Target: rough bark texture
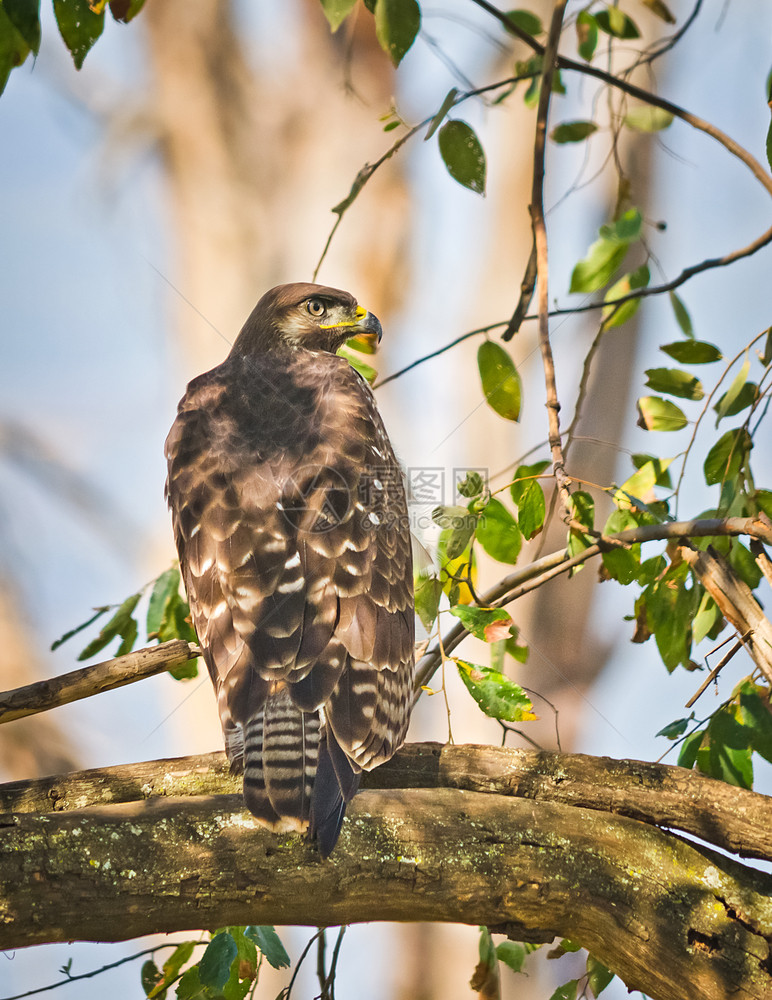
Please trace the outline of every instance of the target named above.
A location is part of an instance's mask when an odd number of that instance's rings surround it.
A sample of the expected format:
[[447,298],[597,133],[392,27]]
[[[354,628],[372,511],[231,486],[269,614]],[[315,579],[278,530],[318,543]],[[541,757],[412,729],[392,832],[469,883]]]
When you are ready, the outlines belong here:
[[139,650],[129,654],[63,674],[50,679],[29,684],[0,694],[0,724],[16,720],[129,684],[168,670],[175,665],[201,655],[198,647],[183,640],[172,640],[160,645]]
[[[676,768],[485,748],[417,745],[372,777],[381,784],[427,784],[434,787],[366,788],[351,804],[338,848],[326,863],[302,839],[269,835],[245,812],[220,754],[213,769],[205,758],[157,762],[5,787],[0,820],[0,948],[74,939],[114,940],[154,932],[248,923],[331,924],[376,920],[484,923],[521,940],[545,940],[564,934],[586,946],[633,987],[656,999],[772,996],[772,878],[652,825],[678,821],[676,798],[706,838],[731,820],[722,784]],[[770,810],[765,797],[732,789],[736,816],[760,827]],[[746,837],[754,852],[768,853],[769,845],[761,849],[753,832]],[[736,850],[748,850],[743,834],[736,835]],[[646,822],[620,814],[644,815]]]

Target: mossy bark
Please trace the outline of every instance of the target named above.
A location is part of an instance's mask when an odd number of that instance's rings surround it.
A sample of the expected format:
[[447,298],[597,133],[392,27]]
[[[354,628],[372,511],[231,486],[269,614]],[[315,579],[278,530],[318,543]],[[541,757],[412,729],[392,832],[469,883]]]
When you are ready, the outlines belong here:
[[[0,826],[0,949],[70,939],[115,940],[153,932],[250,923],[332,925],[366,920],[447,921],[489,925],[522,941],[567,936],[589,948],[629,985],[658,1000],[772,997],[772,878],[640,819],[620,813],[642,811],[640,795],[653,780],[649,765],[476,748],[417,745],[374,774],[381,785],[402,782],[414,787],[367,788],[354,799],[333,857],[323,863],[306,841],[266,833],[245,811],[219,754],[212,770],[199,760],[136,765],[134,777],[127,766],[49,780],[43,784],[5,786]],[[685,814],[725,787],[682,770],[659,767],[660,802],[680,787]],[[749,792],[743,807],[768,808],[768,800]],[[591,798],[595,787],[593,809],[577,800]]]

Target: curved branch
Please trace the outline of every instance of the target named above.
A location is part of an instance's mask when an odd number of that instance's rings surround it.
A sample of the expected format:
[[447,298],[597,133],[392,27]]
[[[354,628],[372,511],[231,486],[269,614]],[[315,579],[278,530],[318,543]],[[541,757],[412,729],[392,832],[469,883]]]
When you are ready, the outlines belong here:
[[[638,820],[581,805],[514,797],[511,767],[522,754],[498,750],[499,769],[487,749],[452,748],[456,775],[486,791],[441,787],[362,791],[351,803],[337,849],[326,863],[299,837],[270,834],[243,810],[240,797],[221,794],[190,799],[161,797],[45,814],[21,813],[0,820],[0,948],[67,939],[116,940],[153,932],[250,923],[329,925],[371,920],[447,921],[482,924],[519,940],[542,941],[565,935],[588,948],[634,989],[644,990],[655,1000],[768,998],[772,984],[770,945],[772,938],[771,877]],[[610,797],[621,801],[637,785],[635,764],[616,788],[610,769],[602,778],[611,781]],[[544,785],[572,784],[570,767],[581,784],[581,761],[548,775]],[[684,782],[684,800],[693,785],[720,785],[676,768],[665,769]],[[428,771],[442,771],[443,749],[427,748]],[[533,755],[535,768],[546,762],[543,755]],[[649,786],[651,801],[659,799],[656,786]]]
[[[362,775],[363,789],[451,788],[494,795],[513,796],[613,813],[652,825],[682,831],[739,856],[772,861],[772,829],[768,821],[769,801],[767,797],[676,766],[528,749],[419,743],[404,745],[391,760]],[[224,752],[128,764],[0,785],[0,814],[72,812],[97,806],[163,798],[239,795],[243,778],[232,773]]]

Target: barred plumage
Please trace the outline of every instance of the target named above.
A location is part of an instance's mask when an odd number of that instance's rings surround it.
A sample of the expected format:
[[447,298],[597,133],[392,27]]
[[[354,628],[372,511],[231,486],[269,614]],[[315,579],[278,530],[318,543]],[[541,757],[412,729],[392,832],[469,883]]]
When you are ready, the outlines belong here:
[[311,830],[324,856],[334,848],[347,803],[356,791],[360,772],[387,760],[404,741],[410,714],[414,635],[411,545],[404,488],[399,468],[369,387],[335,350],[354,333],[380,334],[379,322],[344,291],[297,283],[272,289],[257,304],[224,363],[190,382],[165,446],[168,463],[167,493],[191,613],[217,695],[226,748],[233,767],[244,770],[245,803],[259,820],[276,830]]

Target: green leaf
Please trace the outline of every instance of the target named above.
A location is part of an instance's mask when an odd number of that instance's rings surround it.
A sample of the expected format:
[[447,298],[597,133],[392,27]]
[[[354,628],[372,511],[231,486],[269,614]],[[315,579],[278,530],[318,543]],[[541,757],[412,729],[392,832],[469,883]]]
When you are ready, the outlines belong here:
[[655,368],[644,371],[647,378],[646,385],[654,391],[692,400],[701,400],[704,396],[704,391],[700,380],[687,372],[677,369]]
[[682,745],[677,762],[679,766],[691,769],[696,762],[698,753],[705,734],[705,730],[699,730],[687,736]]
[[522,545],[522,535],[513,517],[500,501],[492,498],[487,504],[481,514],[476,528],[476,537],[484,549],[490,556],[498,561],[511,564],[515,564]]
[[375,26],[377,39],[382,48],[389,56],[394,66],[398,66],[413,43],[421,25],[421,13],[417,0],[377,0],[375,11]]
[[723,417],[729,415],[729,411],[738,398],[743,389],[747,383],[747,379],[750,371],[750,359],[746,356],[745,361],[736,375],[730,387],[722,397],[717,406],[717,414],[716,427]]
[[586,257],[578,262],[573,269],[570,288],[570,292],[588,292],[598,290],[606,285],[621,265],[630,243],[640,239],[642,219],[637,209],[631,208],[620,217],[614,224],[601,226],[599,233],[600,238],[590,246]]
[[223,931],[215,935],[208,945],[201,958],[199,965],[199,976],[202,984],[216,989],[222,989],[230,977],[232,964],[237,955],[238,950],[235,940],[229,932]]
[[138,634],[138,625],[135,619],[131,617],[121,630],[119,634],[123,640],[116,651],[116,657],[124,656],[133,650]]
[[460,677],[474,699],[483,712],[490,717],[506,721],[515,722],[528,721],[536,719],[530,699],[522,688],[497,671],[485,666],[474,664],[460,659],[456,661]]
[[104,10],[96,14],[90,7],[88,0],[53,0],[54,12],[61,35],[72,56],[76,69],[80,69],[90,49],[102,33],[104,25]]
[[655,15],[668,24],[675,24],[677,21],[663,0],[641,0]]
[[178,975],[182,967],[192,956],[196,943],[195,941],[187,941],[179,944],[164,963],[163,967],[164,979],[169,983]]
[[748,745],[748,734],[732,713],[731,709],[725,708],[718,711],[711,719],[707,731],[707,739],[700,748],[697,755],[697,765],[700,771],[733,785],[750,789],[753,784],[753,771],[751,751]]
[[442,585],[437,577],[429,574],[421,573],[415,581],[415,610],[426,630],[430,631],[437,616],[442,592]]
[[162,999],[165,995],[165,990],[161,993],[156,993],[156,987],[160,985],[164,978],[161,972],[152,960],[147,960],[142,964],[140,977],[142,989],[147,997],[159,997]]
[[632,463],[637,470],[650,463],[653,464],[656,476],[654,485],[672,489],[672,482],[668,469],[674,459],[670,459],[658,458],[647,454],[639,453],[634,453],[631,457]]
[[437,555],[440,568],[439,576],[443,591],[448,597],[452,605],[471,603],[475,598],[465,578],[470,577],[474,586],[476,572],[475,555],[470,541],[458,555],[452,557],[448,556],[447,547],[453,536],[453,532],[450,528],[441,532],[438,542]]
[[598,997],[606,988],[614,978],[614,974],[602,963],[592,955],[588,955],[587,962],[588,985],[592,992],[594,997]]
[[750,551],[736,539],[732,539],[729,555],[729,562],[738,575],[752,591],[758,586],[763,576],[761,569]]
[[180,576],[177,567],[172,567],[157,577],[151,594],[146,621],[146,628],[149,639],[153,637],[159,632],[165,614],[165,609],[170,599],[179,592]]
[[676,320],[680,328],[686,337],[693,338],[693,327],[689,313],[680,297],[675,292],[671,291],[669,296]]
[[[602,552],[602,558],[603,564],[609,576],[626,586],[636,580],[640,569],[640,545],[634,545],[628,548],[624,547],[614,547]],[[612,512],[606,523],[603,531],[603,535],[612,535],[632,527],[637,527],[637,521],[628,511],[619,509]]]
[[772,762],[772,718],[767,700],[760,696],[759,689],[749,681],[745,681],[741,687],[739,696],[740,708],[740,720],[747,731],[751,747],[766,760]]
[[459,91],[455,88],[451,88],[444,99],[438,111],[432,120],[427,130],[424,141],[429,140],[434,134],[455,103]]
[[771,121],[767,132],[766,141],[766,151],[768,162],[771,170],[772,168],[772,123]]
[[541,19],[535,14],[527,10],[517,9],[508,12],[504,15],[507,19],[523,31],[532,36],[543,33],[544,29]]
[[522,465],[517,468],[513,482],[510,488],[511,496],[518,509],[517,523],[523,536],[528,541],[542,530],[546,511],[546,505],[544,492],[540,483],[531,477],[541,475],[550,464],[547,460],[530,465]]
[[282,943],[273,926],[267,925],[251,925],[245,929],[245,935],[254,942],[271,966],[276,969],[288,968],[291,964],[290,959]]
[[434,509],[432,513],[432,520],[444,530],[449,532],[445,546],[445,553],[449,561],[458,558],[466,548],[477,525],[477,517],[468,512],[466,508],[459,506],[442,506]]
[[450,609],[451,613],[460,620],[466,629],[477,638],[486,642],[492,642],[507,638],[513,622],[511,617],[504,609],[488,608],[466,605],[458,605]]
[[635,131],[646,133],[652,133],[666,129],[672,124],[674,116],[663,109],[646,104],[642,104],[629,110],[622,120],[627,127]]
[[324,13],[331,27],[333,33],[337,31],[341,24],[353,9],[356,4],[356,0],[321,0],[321,5]]
[[772,491],[766,490],[756,490],[753,495],[753,499],[755,508],[764,512],[768,517],[772,518]]
[[[353,342],[353,338],[337,350],[336,355],[343,357],[371,386],[377,376],[377,370],[366,362],[347,346]],[[356,351],[362,353],[362,345],[357,344]]]
[[608,7],[604,10],[596,11],[595,17],[598,27],[607,34],[622,39],[634,39],[640,37],[640,31],[632,20],[617,7]]
[[577,120],[576,121],[566,122],[560,124],[555,127],[550,134],[550,138],[557,144],[576,143],[586,140],[592,134],[597,131],[598,127],[593,121]]
[[2,94],[10,74],[13,69],[23,64],[29,53],[30,47],[8,17],[2,4],[0,4],[0,94]]
[[522,400],[520,377],[508,352],[498,344],[492,341],[486,340],[479,346],[477,358],[483,392],[489,405],[500,415],[506,419],[515,421],[519,420]]
[[693,340],[675,342],[661,346],[660,349],[679,363],[692,364],[699,364],[712,363],[722,359],[722,355],[720,351],[715,345],[705,342]]
[[770,327],[765,331],[766,335],[765,344],[763,352],[761,356],[761,361],[764,366],[769,365],[772,361],[772,327]]
[[550,997],[550,1000],[576,1000],[577,995],[578,981],[577,979],[573,979],[557,988]]
[[[594,502],[591,496],[582,490],[571,494],[572,518],[589,530],[593,530],[594,516]],[[567,551],[568,556],[572,557],[579,554],[594,543],[594,539],[571,526],[568,534]],[[572,575],[584,568],[580,565],[572,569]]]
[[635,298],[616,306],[611,303],[637,289],[649,286],[650,274],[647,264],[642,266],[623,276],[605,293],[604,300],[610,304],[604,307],[602,314],[605,329],[609,329],[623,325],[636,313],[640,305],[641,299]]
[[677,431],[686,426],[688,422],[686,417],[679,407],[670,401],[656,396],[645,396],[638,399],[637,404],[639,415],[637,425],[645,430],[654,431]]
[[484,491],[486,487],[485,481],[480,473],[475,471],[469,471],[464,478],[457,483],[456,488],[459,494],[466,498],[472,498],[480,496]]
[[522,944],[507,939],[496,947],[496,956],[498,960],[502,962],[515,972],[520,972],[526,956],[526,951]]
[[90,658],[103,649],[115,638],[123,633],[128,626],[135,608],[141,597],[141,593],[137,593],[126,599],[119,607],[115,614],[101,630],[99,634],[79,655],[77,659],[81,661]]
[[674,740],[680,737],[686,730],[690,721],[693,721],[693,714],[688,718],[676,720],[668,724],[655,734],[657,736],[664,736],[670,740]]
[[41,30],[39,10],[41,0],[2,0],[2,7],[8,19],[34,55],[38,55],[41,37]]
[[717,421],[725,416],[733,416],[754,404],[759,398],[759,388],[756,382],[750,381],[746,381],[733,401],[727,405],[726,401],[728,393],[723,394],[713,408],[715,412],[722,412],[722,417],[718,418]]
[[692,637],[691,622],[696,606],[696,590],[687,588],[686,583],[689,576],[688,566],[683,562],[672,567],[647,590],[647,615],[649,627],[654,635],[661,659],[670,672],[679,664],[689,668]]
[[109,7],[114,20],[123,23],[129,23],[140,11],[144,7],[145,0],[109,0]]
[[54,651],[71,638],[87,628],[91,625],[111,609],[110,605],[95,609],[95,614],[86,621],[67,632],[52,643],[50,649]]
[[450,120],[441,127],[438,137],[440,154],[451,177],[459,183],[476,193],[484,194],[486,183],[486,158],[479,140],[473,129],[463,120]]
[[723,615],[709,594],[705,592],[702,596],[698,609],[692,622],[692,634],[694,643],[698,644],[713,633],[719,625],[723,625]]
[[199,974],[199,965],[195,964],[186,970],[177,985],[176,994],[178,1000],[211,1000],[212,996],[211,991],[202,985]]
[[598,28],[597,23],[593,15],[586,10],[581,10],[577,16],[576,22],[577,44],[577,51],[581,58],[588,62],[592,59],[594,53],[597,46],[598,36]]
[[704,464],[705,481],[709,485],[715,485],[735,478],[739,472],[753,444],[749,433],[746,428],[742,427],[725,432],[713,446],[710,450]]

